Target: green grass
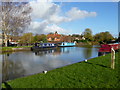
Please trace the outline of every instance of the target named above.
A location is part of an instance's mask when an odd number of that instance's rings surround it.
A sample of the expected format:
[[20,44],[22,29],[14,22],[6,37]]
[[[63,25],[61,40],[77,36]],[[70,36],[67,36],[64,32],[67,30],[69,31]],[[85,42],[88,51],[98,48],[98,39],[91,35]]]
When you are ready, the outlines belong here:
[[12,48],[22,48],[29,47],[33,47],[31,46],[17,46],[15,47],[1,47],[2,51],[12,51]]
[[89,62],[84,62],[76,63],[71,65],[56,69],[50,71],[49,70],[47,74],[43,74],[43,73],[30,76],[24,77],[9,81],[5,84],[3,82],[2,86],[3,88],[7,87],[6,88],[10,87],[13,88],[120,88],[119,81],[120,79],[118,74],[118,70],[120,70],[118,64],[118,52],[116,55],[116,65],[114,70],[110,68],[110,54],[89,60],[87,61]]

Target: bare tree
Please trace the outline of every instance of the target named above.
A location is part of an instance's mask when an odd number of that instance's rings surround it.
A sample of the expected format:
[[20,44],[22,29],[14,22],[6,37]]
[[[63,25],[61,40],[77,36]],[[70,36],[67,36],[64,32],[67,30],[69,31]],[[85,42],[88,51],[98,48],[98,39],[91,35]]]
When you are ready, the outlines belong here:
[[2,30],[3,40],[3,44],[4,42],[7,47],[7,41],[9,40],[9,36],[14,36],[18,35],[24,31],[26,27],[30,24],[31,20],[31,16],[30,18],[32,9],[30,6],[28,2],[0,2],[0,25],[1,23],[0,28]]

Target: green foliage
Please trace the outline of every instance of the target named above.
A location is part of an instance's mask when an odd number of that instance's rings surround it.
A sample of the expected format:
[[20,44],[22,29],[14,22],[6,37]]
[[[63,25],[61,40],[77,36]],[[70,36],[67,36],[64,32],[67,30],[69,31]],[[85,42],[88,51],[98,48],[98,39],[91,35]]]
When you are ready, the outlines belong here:
[[94,40],[101,43],[106,43],[114,39],[112,35],[108,32],[102,32],[100,33],[99,33],[94,36]]
[[23,43],[32,43],[33,41],[33,34],[31,33],[24,33],[23,36],[21,36],[20,42]]
[[11,49],[16,48],[24,48],[33,47],[31,46],[17,46],[15,47],[1,47],[3,53],[4,52],[9,52],[14,51]]
[[86,31],[83,32],[83,36],[84,36],[86,40],[91,41],[93,41],[92,30],[88,28],[84,30]]
[[46,35],[42,34],[41,35],[37,34],[36,34],[34,37],[32,33],[25,33],[24,35],[23,33],[23,37],[22,35],[20,41],[22,43],[31,43],[40,42],[38,43],[43,42],[47,42],[47,40]]
[[47,38],[46,35],[42,34],[40,35],[36,34],[34,37],[34,42],[45,42],[43,43],[47,42]]
[[[118,64],[118,53],[116,53],[116,59],[115,68],[113,71],[110,67],[111,62],[110,61],[111,55],[109,54],[105,56],[98,57],[90,60],[87,61],[89,62],[83,62],[77,63],[60,68],[49,71],[48,72],[47,74],[43,74],[43,73],[30,76],[16,79],[14,80],[8,81],[7,84],[12,88],[119,88],[120,86],[119,87],[120,81],[119,83],[120,76],[118,74],[118,70],[120,70]],[[2,87],[8,87],[4,84],[2,84]]]
[[76,41],[77,43],[84,42],[82,43],[87,43],[89,41],[85,40],[73,40]]
[[81,35],[77,34],[73,34],[72,37],[81,37]]
[[118,42],[120,42],[120,33],[119,31]]

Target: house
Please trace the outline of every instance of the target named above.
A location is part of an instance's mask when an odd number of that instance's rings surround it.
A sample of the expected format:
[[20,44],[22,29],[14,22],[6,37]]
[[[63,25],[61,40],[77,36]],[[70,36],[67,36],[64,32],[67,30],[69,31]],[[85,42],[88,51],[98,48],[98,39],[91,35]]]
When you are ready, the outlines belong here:
[[58,34],[57,31],[54,33],[48,34],[47,37],[47,41],[50,42],[55,42],[53,43],[60,42],[73,42],[75,40],[84,40],[86,39],[82,36],[77,37],[79,36],[64,35]]
[[12,37],[10,35],[8,40],[7,37],[7,35],[5,33],[4,36],[1,32],[0,35],[0,46],[4,46],[17,45],[18,44],[17,40],[17,36],[15,39],[10,38]]
[[70,36],[63,36],[61,39],[62,42],[73,42],[74,38]]
[[60,42],[62,37],[62,35],[57,33],[57,31],[53,34],[48,34],[47,37],[48,42]]

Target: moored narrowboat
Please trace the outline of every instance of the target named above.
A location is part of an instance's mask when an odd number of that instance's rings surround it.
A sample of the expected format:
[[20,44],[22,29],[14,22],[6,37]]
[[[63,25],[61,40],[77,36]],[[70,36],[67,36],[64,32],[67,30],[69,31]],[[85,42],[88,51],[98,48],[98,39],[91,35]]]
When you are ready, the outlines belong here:
[[55,48],[56,46],[56,44],[54,43],[35,43],[35,44],[32,48],[31,46],[31,50],[42,50],[46,49]]
[[109,53],[111,53],[111,48],[113,48],[116,52],[119,48],[120,50],[120,43],[112,43],[110,44],[105,44],[101,45],[100,49],[99,47],[98,56],[99,56]]
[[68,42],[63,42],[59,44],[58,47],[71,47],[76,45],[77,44],[70,42],[72,43]]

